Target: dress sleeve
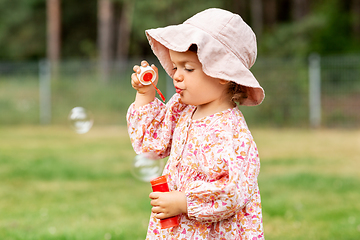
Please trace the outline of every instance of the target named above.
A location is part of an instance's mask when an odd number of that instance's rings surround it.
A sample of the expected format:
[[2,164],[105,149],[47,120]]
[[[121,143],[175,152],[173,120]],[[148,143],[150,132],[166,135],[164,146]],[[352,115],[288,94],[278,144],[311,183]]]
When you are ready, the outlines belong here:
[[260,166],[257,149],[250,132],[245,128],[237,127],[230,129],[225,125],[221,125],[214,127],[218,130],[212,132],[206,137],[201,150],[201,160],[204,164],[205,171],[210,180],[206,181],[195,181],[189,184],[185,192],[187,197],[188,205],[188,213],[189,217],[200,221],[210,221],[214,222],[229,218],[241,210],[254,198],[254,194],[259,194],[257,184],[257,177],[259,172]]
[[184,109],[186,105],[180,102],[180,98],[178,94],[175,94],[168,102],[166,105],[156,98],[154,101],[137,109],[134,108],[134,102],[129,108],[127,114],[127,122],[128,132],[133,147],[136,153],[138,154],[146,152],[151,152],[156,154],[159,158],[163,158],[169,156],[173,132],[182,110]]

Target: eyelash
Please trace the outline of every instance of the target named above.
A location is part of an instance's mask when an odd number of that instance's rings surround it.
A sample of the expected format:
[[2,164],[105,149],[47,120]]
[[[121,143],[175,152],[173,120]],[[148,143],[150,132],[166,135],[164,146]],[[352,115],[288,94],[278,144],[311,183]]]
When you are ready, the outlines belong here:
[[[185,71],[192,72],[194,71],[194,69],[190,69],[184,68]],[[177,67],[175,67],[171,70],[176,71],[177,69]]]

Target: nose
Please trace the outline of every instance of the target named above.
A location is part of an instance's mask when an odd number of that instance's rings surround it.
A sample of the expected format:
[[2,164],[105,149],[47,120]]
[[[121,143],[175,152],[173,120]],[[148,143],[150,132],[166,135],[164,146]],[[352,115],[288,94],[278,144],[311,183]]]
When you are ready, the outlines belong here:
[[182,82],[184,79],[183,75],[182,74],[181,75],[179,71],[175,71],[174,75],[173,76],[174,81],[178,82]]

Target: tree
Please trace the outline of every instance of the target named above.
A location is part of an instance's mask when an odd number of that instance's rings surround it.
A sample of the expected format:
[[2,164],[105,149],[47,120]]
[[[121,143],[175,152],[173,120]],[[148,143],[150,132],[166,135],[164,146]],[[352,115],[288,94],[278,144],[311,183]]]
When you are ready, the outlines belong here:
[[352,26],[354,34],[357,39],[360,39],[360,0],[352,0],[351,4],[351,8],[353,19]]
[[251,17],[251,24],[254,31],[257,36],[257,37],[261,37],[263,30],[263,7],[262,0],[252,0],[250,1]]
[[276,0],[268,0],[264,2],[264,9],[266,9],[266,12],[265,10],[264,15],[265,21],[269,29],[273,30],[275,28],[277,21],[277,15],[278,11],[277,2]]
[[100,68],[101,80],[107,83],[110,72],[110,64],[112,60],[113,40],[114,39],[112,30],[113,24],[113,6],[112,1],[108,0],[98,0],[98,36],[99,56]]
[[135,0],[132,0],[128,1],[124,1],[122,5],[122,8],[121,15],[118,22],[117,41],[117,50],[116,59],[119,60],[126,60],[128,56],[130,45],[131,30],[132,26],[133,15],[135,4]]
[[[144,30],[157,27],[180,23],[198,12],[211,7],[223,8],[240,14],[243,18],[254,30],[260,40],[259,44],[264,42],[266,35],[279,35],[284,40],[287,33],[280,30],[287,26],[297,22],[302,26],[306,26],[309,32],[303,36],[308,40],[302,44],[312,44],[311,50],[329,53],[329,47],[332,53],[340,53],[360,50],[360,0],[255,0],[128,0],[73,0],[69,1],[53,0],[0,0],[0,61],[13,61],[36,60],[47,57],[53,61],[62,58],[99,58],[104,64],[102,68],[106,79],[106,74],[108,67],[106,63],[115,59],[124,59],[128,56],[145,56],[152,53],[144,34]],[[311,32],[315,24],[324,26]],[[293,41],[284,43],[290,45]]]
[[61,15],[60,0],[47,0],[47,57],[51,64],[51,65],[56,77],[56,74],[58,70],[58,64],[60,59],[61,45]]
[[307,16],[308,10],[308,1],[306,0],[292,0],[292,5],[293,19],[296,21],[301,20],[306,14]]

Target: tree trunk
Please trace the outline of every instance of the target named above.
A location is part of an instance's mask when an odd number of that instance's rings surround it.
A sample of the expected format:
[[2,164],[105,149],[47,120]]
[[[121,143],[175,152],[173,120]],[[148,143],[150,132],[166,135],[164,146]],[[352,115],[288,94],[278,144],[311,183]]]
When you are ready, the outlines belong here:
[[100,73],[100,77],[103,82],[108,82],[109,77],[112,58],[113,40],[113,9],[111,0],[98,0],[98,43],[99,51]]
[[252,0],[250,1],[251,15],[251,23],[252,27],[258,38],[261,37],[263,30],[263,7],[262,0]]
[[292,3],[292,8],[293,18],[295,21],[299,21],[300,20],[305,16],[307,15],[308,11],[308,5],[309,5],[307,0],[293,0]]
[[247,7],[248,5],[246,0],[233,0],[232,6],[234,10],[234,12],[238,13],[243,19],[243,20],[247,22],[249,19],[248,13],[248,9]]
[[272,29],[276,26],[277,20],[277,0],[268,0],[264,2],[264,9],[266,9],[265,13],[264,14],[266,25],[270,28],[268,29]]
[[60,0],[47,0],[47,57],[50,62],[52,67],[52,71],[56,77],[58,70],[58,64],[60,59],[61,43],[61,13]]
[[352,0],[351,9],[352,9],[353,21],[353,30],[354,34],[357,39],[360,39],[360,0]]
[[129,51],[130,41],[132,22],[135,3],[135,0],[131,1],[124,1],[122,8],[121,14],[118,27],[117,51],[117,54],[116,59],[120,61],[125,60],[127,59]]

